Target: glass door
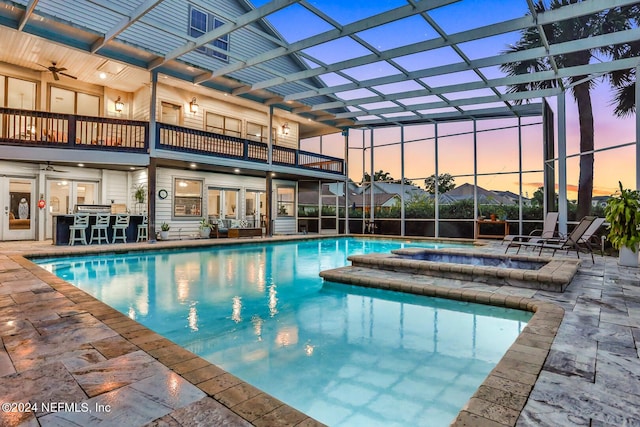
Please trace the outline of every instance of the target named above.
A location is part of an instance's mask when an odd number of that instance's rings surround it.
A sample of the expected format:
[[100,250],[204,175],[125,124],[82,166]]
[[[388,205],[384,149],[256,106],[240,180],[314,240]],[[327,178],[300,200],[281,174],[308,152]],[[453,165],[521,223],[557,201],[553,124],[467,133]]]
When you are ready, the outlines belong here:
[[47,192],[46,196],[47,204],[47,212],[45,226],[45,236],[48,240],[52,238],[53,215],[63,215],[72,214],[76,204],[95,204],[97,199],[97,193],[98,183],[58,179],[49,179],[47,182]]
[[260,219],[261,215],[265,213],[266,197],[266,193],[262,191],[247,190],[245,194],[245,217],[248,222],[254,227],[260,227]]
[[0,182],[2,189],[2,199],[4,206],[4,212],[2,224],[2,240],[31,240],[35,239],[35,209],[34,204],[38,202],[35,199],[35,179],[27,178],[20,178],[2,177]]

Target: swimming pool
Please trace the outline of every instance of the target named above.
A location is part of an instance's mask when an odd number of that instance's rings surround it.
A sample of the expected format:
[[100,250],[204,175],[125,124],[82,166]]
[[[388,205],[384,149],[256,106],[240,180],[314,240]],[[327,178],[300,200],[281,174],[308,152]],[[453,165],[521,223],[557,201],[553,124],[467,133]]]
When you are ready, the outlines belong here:
[[425,244],[383,240],[343,238],[208,248],[187,251],[134,253],[96,257],[35,260],[39,264],[159,333],[292,406],[329,425],[448,425],[515,339],[532,314],[526,312],[322,282],[318,275],[319,271],[346,265],[346,256],[374,251],[382,252]]

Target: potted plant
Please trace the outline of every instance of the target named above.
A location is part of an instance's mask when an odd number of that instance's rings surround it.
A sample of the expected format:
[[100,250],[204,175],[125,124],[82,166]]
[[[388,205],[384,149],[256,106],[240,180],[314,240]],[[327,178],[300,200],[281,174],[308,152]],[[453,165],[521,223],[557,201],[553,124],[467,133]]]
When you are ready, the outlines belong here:
[[608,228],[609,232],[608,237],[613,247],[619,250],[619,264],[625,266],[634,267],[638,267],[638,246],[640,242],[640,192],[636,190],[624,189],[620,181],[620,194],[612,196],[607,202],[605,209],[605,216],[606,220],[609,224]]
[[505,207],[501,204],[495,209],[495,215],[498,217],[496,218],[503,221],[507,219],[507,215]]
[[203,217],[200,222],[200,237],[203,238],[209,238],[210,236],[211,230],[211,226],[208,219],[209,218]]
[[135,198],[137,203],[144,203],[145,199],[146,191],[143,185],[138,185],[140,186],[137,186],[134,194],[134,198]]
[[168,223],[164,222],[161,224],[160,239],[163,240],[168,240],[170,226]]

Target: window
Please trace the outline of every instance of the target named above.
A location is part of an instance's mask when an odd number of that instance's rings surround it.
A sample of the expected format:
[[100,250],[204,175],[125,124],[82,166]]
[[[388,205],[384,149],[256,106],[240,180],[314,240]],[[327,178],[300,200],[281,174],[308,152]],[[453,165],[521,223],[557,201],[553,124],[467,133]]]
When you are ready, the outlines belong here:
[[239,215],[238,203],[239,193],[239,189],[208,188],[208,216],[214,216],[219,219],[238,219]]
[[249,122],[247,124],[247,139],[259,142],[268,143],[268,126],[258,124]]
[[[9,108],[32,110],[36,109],[36,83],[10,77],[4,77],[0,76],[0,106],[5,105]],[[6,104],[5,103],[5,92],[6,94]],[[5,90],[5,83],[6,85],[6,93]]]
[[206,112],[206,122],[205,126],[207,131],[236,137],[241,137],[241,120],[212,113]]
[[[189,36],[197,38],[225,24],[213,15],[192,6],[190,9]],[[206,46],[200,46],[195,50],[206,55],[220,59],[224,61],[228,61],[228,56],[223,53]],[[229,51],[229,35],[227,34],[215,40],[211,44],[215,47],[224,51]]]
[[180,125],[182,114],[180,105],[172,104],[165,101],[161,102],[161,107],[160,120],[162,123],[174,125]]
[[100,97],[57,87],[51,85],[50,90],[50,111],[55,113],[70,114],[81,114],[87,116],[100,116]]
[[180,178],[174,178],[174,185],[173,216],[177,218],[198,217],[202,216],[202,192],[203,184],[201,180],[196,180]]
[[293,217],[295,213],[295,187],[286,187],[277,187],[277,217]]

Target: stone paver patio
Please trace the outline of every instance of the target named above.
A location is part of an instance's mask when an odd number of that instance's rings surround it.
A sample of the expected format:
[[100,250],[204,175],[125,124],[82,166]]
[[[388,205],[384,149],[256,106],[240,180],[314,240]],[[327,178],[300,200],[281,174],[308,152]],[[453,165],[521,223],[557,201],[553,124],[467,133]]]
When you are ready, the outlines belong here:
[[[160,336],[22,257],[26,254],[98,253],[104,251],[231,243],[233,241],[193,241],[116,245],[100,247],[54,247],[48,242],[0,242],[0,402],[50,402],[50,406],[29,412],[0,411],[0,426],[81,425],[251,425],[264,426],[287,425],[313,426],[321,424]],[[597,257],[595,264],[585,258],[577,274],[564,293],[490,285],[356,267],[339,269],[343,279],[370,286],[395,287],[404,291],[534,310],[534,318],[457,418],[456,425],[481,426],[640,426],[640,349],[640,272],[636,269],[620,268],[616,259]],[[498,242],[474,250],[504,252]]]

